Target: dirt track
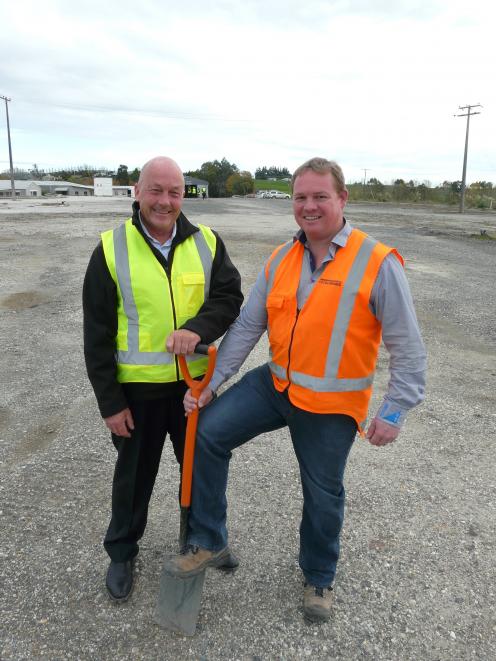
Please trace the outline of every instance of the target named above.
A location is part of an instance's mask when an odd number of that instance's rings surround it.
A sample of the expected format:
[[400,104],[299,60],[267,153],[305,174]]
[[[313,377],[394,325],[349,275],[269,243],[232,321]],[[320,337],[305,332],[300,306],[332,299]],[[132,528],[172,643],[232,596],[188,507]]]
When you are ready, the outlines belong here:
[[[286,431],[263,436],[238,451],[233,458],[229,493],[231,542],[242,562],[234,577],[208,573],[197,635],[192,640],[161,631],[152,620],[163,554],[175,550],[178,524],[176,470],[170,448],[165,453],[138,562],[137,584],[131,600],[118,608],[107,600],[103,584],[107,560],[100,543],[107,524],[114,454],[85,375],[82,352],[81,286],[87,261],[101,231],[117,224],[128,215],[129,200],[70,199],[0,202],[1,318],[0,467],[1,474],[0,655],[1,660],[48,659],[58,660],[259,659],[490,660],[496,658],[495,535],[496,470],[493,450],[496,424],[496,241],[480,238],[481,229],[496,237],[496,214],[435,211],[426,208],[350,205],[346,215],[352,223],[402,251],[430,358],[426,403],[411,415],[396,445],[378,450],[359,440],[353,449],[347,474],[348,503],[332,622],[322,627],[304,625],[300,605],[301,579],[297,564],[298,532],[301,500],[297,467]],[[284,200],[186,201],[184,210],[193,222],[202,222],[219,230],[242,274],[247,293],[271,248],[290,237],[294,228],[290,203]],[[373,409],[387,384],[387,356],[380,357]],[[259,364],[267,355],[263,340],[242,369]]]

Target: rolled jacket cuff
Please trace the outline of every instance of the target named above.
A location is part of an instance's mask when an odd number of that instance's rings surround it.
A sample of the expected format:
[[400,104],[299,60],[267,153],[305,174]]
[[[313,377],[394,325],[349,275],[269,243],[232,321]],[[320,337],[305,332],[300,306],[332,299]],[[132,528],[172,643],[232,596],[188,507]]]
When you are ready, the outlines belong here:
[[376,415],[376,418],[395,427],[401,428],[405,421],[408,411],[408,410],[402,408],[392,402],[385,400],[380,407]]

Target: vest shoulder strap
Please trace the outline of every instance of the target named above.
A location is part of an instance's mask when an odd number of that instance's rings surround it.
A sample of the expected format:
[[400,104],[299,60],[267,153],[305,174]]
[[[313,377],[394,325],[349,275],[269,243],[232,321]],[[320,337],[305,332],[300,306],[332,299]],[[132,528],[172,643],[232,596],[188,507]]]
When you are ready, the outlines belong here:
[[272,288],[272,287],[277,269],[280,264],[286,255],[288,254],[295,244],[292,240],[277,247],[269,258],[265,268],[265,275],[267,282],[267,294]]

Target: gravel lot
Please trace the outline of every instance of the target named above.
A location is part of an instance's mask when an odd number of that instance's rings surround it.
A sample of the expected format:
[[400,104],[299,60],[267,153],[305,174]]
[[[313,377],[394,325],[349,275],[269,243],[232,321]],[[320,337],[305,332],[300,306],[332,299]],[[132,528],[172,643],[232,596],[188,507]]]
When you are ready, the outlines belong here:
[[[231,543],[242,563],[231,577],[213,571],[207,574],[197,634],[192,639],[160,630],[152,618],[164,554],[175,551],[179,520],[176,497],[178,478],[172,452],[167,446],[152,503],[148,526],[138,558],[137,586],[129,603],[116,606],[108,600],[103,584],[107,561],[101,542],[108,521],[114,452],[85,374],[82,350],[81,286],[86,264],[102,230],[113,227],[129,215],[129,200],[69,198],[0,202],[0,250],[2,265],[0,304],[1,371],[0,414],[1,527],[0,656],[2,660],[46,659],[57,660],[267,660],[271,659],[486,660],[496,659],[495,578],[496,552],[495,529],[496,476],[494,454],[496,419],[496,241],[480,238],[483,228],[496,238],[496,213],[468,213],[462,217],[453,210],[354,204],[346,212],[352,223],[402,251],[429,355],[428,395],[424,405],[411,414],[397,444],[380,450],[358,440],[351,454],[347,475],[348,505],[331,623],[308,626],[302,621],[300,572],[297,565],[298,527],[302,503],[296,462],[286,430],[262,436],[237,451],[232,462],[229,494]],[[290,202],[282,200],[186,200],[184,210],[193,222],[203,222],[219,230],[242,274],[246,294],[272,248],[292,235],[294,226]],[[380,358],[373,407],[377,405],[387,384],[387,354]],[[267,346],[263,338],[243,370],[265,361]]]

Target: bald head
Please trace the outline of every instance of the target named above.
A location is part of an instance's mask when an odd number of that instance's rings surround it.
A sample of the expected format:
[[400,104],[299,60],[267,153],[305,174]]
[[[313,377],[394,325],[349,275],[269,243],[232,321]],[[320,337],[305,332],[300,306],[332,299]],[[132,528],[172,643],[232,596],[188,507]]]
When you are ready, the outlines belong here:
[[149,175],[157,174],[157,176],[166,176],[175,175],[180,177],[184,187],[184,178],[181,170],[178,164],[171,158],[163,156],[158,156],[151,159],[144,164],[141,170],[140,176],[138,181],[138,185],[143,185],[143,183]]

